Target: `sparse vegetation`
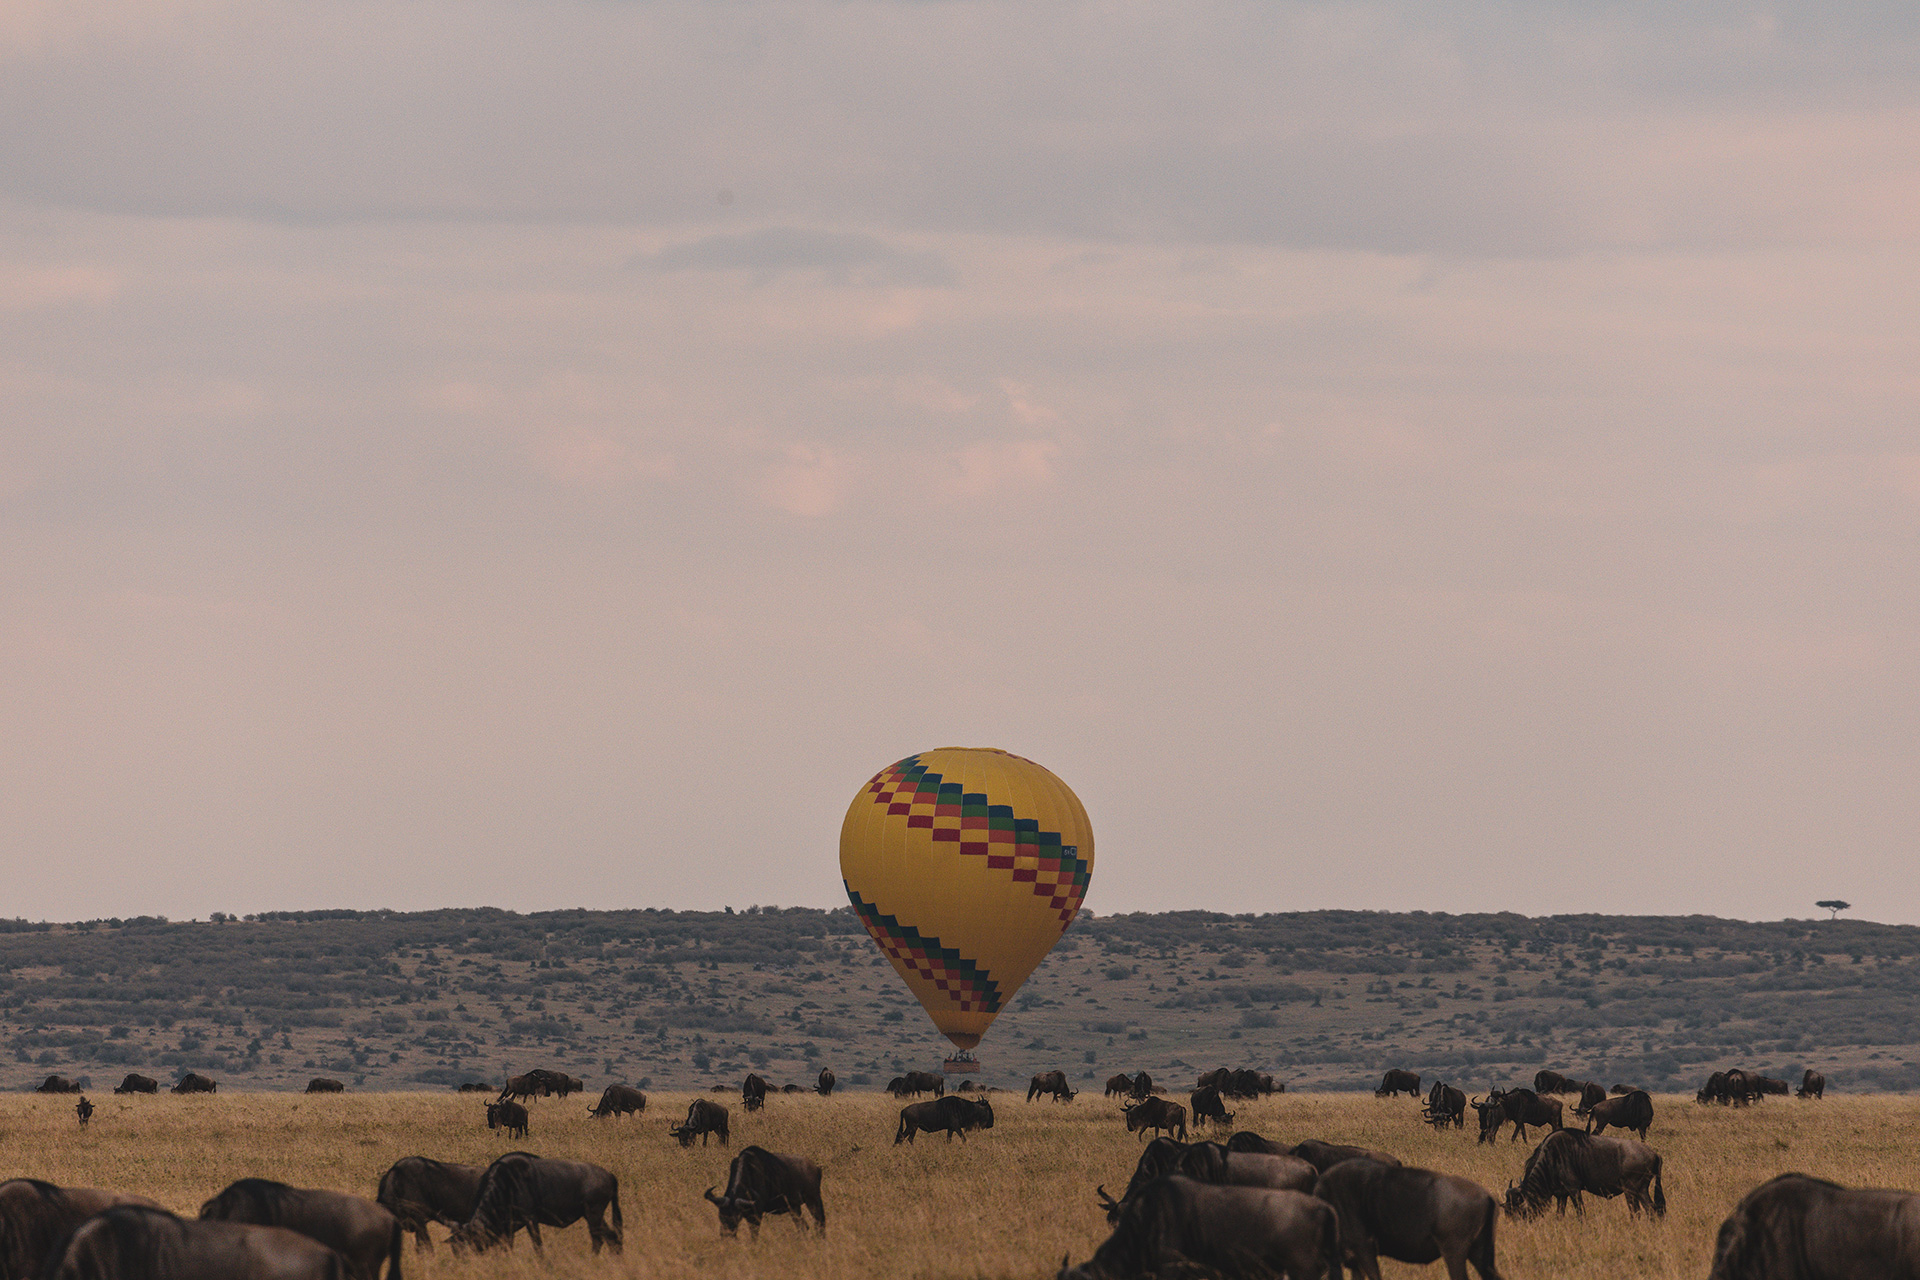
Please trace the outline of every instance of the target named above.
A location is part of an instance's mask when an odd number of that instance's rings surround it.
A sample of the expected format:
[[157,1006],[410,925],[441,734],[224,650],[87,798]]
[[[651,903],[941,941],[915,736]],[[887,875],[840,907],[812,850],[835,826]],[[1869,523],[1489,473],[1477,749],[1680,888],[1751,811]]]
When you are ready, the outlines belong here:
[[[805,1082],[824,1064],[885,1079],[896,1061],[927,1068],[947,1050],[849,911],[753,908],[739,912],[307,912],[194,924],[147,918],[52,925],[0,921],[0,1043],[23,1087],[56,1070],[106,1088],[131,1069],[168,1079],[198,1069],[234,1088],[299,1088],[314,1069],[363,1078],[370,1089],[439,1088],[544,1063],[602,1083],[648,1075],[666,1087],[697,1087],[760,1067],[775,1080]],[[1188,912],[1082,918],[1004,1012],[984,1048],[985,1080],[1006,1085],[1069,1063],[1180,1078],[1220,1064],[1258,1066],[1303,1089],[1362,1088],[1393,1064],[1478,1087],[1528,1077],[1542,1064],[1663,1089],[1690,1089],[1711,1069],[1738,1064],[1790,1079],[1806,1064],[1824,1070],[1837,1091],[1920,1086],[1920,1050],[1908,1011],[1920,987],[1920,929],[1849,920],[1749,923],[1702,917],[1553,917],[1325,912],[1250,917]]]

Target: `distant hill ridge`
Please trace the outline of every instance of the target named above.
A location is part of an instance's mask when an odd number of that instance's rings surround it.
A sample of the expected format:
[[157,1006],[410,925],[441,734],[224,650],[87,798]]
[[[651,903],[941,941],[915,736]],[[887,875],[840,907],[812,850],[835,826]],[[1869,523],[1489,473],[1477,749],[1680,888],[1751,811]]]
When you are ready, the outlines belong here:
[[[944,1048],[847,909],[754,907],[732,912],[453,909],[419,912],[323,910],[172,923],[156,916],[59,924],[0,921],[0,1047],[13,1057],[16,1086],[45,1076],[210,1071],[238,1087],[288,1088],[323,1070],[364,1088],[441,1087],[545,1060],[591,1078],[689,1088],[754,1070],[803,1081],[827,1061],[854,1085],[936,1059]],[[1259,915],[1183,912],[1082,916],[996,1024],[984,1050],[991,1076],[1062,1067],[1077,1077],[1143,1066],[1159,1075],[1230,1063],[1272,1069],[1299,1087],[1358,1088],[1394,1064],[1481,1088],[1550,1065],[1662,1087],[1689,1087],[1705,1069],[1738,1063],[1779,1074],[1815,1064],[1839,1087],[1920,1087],[1911,1005],[1920,988],[1920,928],[1852,920],[1737,921],[1703,916],[1568,916],[1320,911]]]

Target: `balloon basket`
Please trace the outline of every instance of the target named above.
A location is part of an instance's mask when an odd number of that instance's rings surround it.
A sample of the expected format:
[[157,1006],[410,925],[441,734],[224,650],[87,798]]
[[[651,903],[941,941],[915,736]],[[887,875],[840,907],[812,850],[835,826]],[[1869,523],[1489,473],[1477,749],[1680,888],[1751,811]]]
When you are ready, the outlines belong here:
[[948,1074],[977,1072],[981,1069],[978,1059],[963,1049],[943,1061],[943,1073]]

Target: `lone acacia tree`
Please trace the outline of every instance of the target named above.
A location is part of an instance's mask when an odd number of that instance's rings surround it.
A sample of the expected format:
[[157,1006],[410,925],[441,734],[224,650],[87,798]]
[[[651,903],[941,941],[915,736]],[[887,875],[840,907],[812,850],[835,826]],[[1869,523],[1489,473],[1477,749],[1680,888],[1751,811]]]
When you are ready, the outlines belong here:
[[1828,909],[1830,913],[1830,920],[1836,919],[1838,911],[1850,909],[1851,903],[1841,900],[1834,899],[1818,901],[1815,905],[1820,908]]

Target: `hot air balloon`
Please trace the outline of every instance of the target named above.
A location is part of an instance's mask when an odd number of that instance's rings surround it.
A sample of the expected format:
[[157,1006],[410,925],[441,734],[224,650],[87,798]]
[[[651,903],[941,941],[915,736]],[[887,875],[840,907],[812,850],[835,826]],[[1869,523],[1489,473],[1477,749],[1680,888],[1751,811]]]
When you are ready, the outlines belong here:
[[1093,837],[1085,811],[1075,794],[1049,770],[1021,757],[996,749],[943,748],[907,757],[876,774],[851,802],[841,833],[841,870],[856,914],[942,1033],[964,1052],[976,1046],[995,1017],[1060,938],[1077,913],[1089,883],[1094,857]]

